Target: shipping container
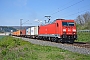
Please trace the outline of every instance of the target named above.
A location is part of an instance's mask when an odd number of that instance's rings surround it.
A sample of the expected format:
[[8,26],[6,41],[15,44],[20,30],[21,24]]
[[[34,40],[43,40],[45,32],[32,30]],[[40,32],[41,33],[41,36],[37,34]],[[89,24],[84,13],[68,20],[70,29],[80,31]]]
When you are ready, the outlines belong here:
[[36,27],[31,27],[31,33],[30,31],[31,35],[30,37],[33,38],[38,38],[38,26],[34,26]]
[[26,35],[26,29],[22,30],[19,31],[21,31],[21,35]]
[[38,26],[34,26],[36,27],[31,27],[31,35],[38,35]]
[[31,35],[34,35],[34,27],[31,27]]
[[15,36],[16,36],[16,32],[13,32],[12,35]]
[[38,35],[38,26],[35,26],[34,29],[34,33],[35,31],[34,35]]
[[26,31],[26,35],[31,35],[30,32],[31,32],[31,28],[27,28]]
[[20,30],[18,30],[17,32],[16,30],[16,35],[19,36],[20,36]]

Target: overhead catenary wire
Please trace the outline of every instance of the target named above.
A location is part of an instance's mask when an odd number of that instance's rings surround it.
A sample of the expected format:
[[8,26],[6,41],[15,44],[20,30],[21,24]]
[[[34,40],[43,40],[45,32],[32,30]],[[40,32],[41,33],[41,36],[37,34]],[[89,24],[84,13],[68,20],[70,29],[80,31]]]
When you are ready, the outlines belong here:
[[[87,10],[79,11],[75,13],[64,16],[64,19],[66,17],[75,15],[85,11],[89,10],[88,8]],[[86,5],[78,9],[78,10],[85,7],[89,6],[90,4],[89,4],[87,5]],[[76,8],[76,10],[77,10],[77,9]]]
[[68,15],[64,17],[72,16],[85,11],[90,10],[90,9],[88,9],[86,10],[81,11]]
[[[69,3],[70,3],[74,0],[72,0],[67,3],[61,6],[62,7],[68,4]],[[55,13],[57,12],[52,13],[51,15]],[[57,8],[60,9],[60,8],[61,7]],[[56,9],[55,8],[55,10],[56,10]]]
[[[56,14],[56,13],[60,13],[59,12],[69,8],[78,4],[84,1],[85,0],[81,0],[69,6],[57,11],[57,12],[51,14],[51,19],[52,17],[52,16]],[[74,0],[70,1],[64,5],[64,6],[69,3],[73,1]],[[45,18],[44,16],[41,20],[44,18]]]
[[59,12],[69,8],[71,7],[84,1],[85,0],[80,0],[80,1],[73,4],[60,10],[50,15],[53,15]]
[[[72,0],[67,3],[61,6],[62,7],[72,2],[74,0]],[[44,16],[39,20],[43,20],[45,17]],[[53,12],[51,15],[54,14]],[[59,9],[59,8],[58,7],[58,9]],[[55,8],[55,10],[56,10],[56,9]],[[51,17],[52,19],[52,16]]]

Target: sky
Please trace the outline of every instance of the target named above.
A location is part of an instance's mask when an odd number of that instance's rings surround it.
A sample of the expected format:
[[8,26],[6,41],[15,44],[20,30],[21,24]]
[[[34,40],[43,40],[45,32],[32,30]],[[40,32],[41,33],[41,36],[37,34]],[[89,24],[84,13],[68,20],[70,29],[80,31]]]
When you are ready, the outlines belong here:
[[20,19],[22,19],[22,26],[30,26],[35,25],[35,26],[43,23],[44,25],[44,20],[49,20],[44,16],[51,16],[50,21],[52,22],[56,19],[60,18],[61,19],[74,19],[74,20],[76,19],[78,15],[84,14],[86,12],[90,12],[90,0],[0,0],[0,26],[20,26]]

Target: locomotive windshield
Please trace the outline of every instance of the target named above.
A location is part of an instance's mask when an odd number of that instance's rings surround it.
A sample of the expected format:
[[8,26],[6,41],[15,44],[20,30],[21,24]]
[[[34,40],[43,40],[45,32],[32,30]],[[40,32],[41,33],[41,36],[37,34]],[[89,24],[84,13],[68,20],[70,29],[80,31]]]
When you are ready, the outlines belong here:
[[74,22],[62,22],[62,25],[65,26],[74,26]]

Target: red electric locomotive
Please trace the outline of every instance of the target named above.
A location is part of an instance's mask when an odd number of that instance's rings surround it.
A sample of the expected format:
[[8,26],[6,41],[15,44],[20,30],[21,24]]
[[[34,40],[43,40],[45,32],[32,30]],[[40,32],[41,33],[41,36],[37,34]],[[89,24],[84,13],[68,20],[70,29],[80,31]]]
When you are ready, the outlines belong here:
[[74,20],[68,20],[60,19],[56,19],[53,23],[45,25],[43,25],[39,26],[39,39],[43,39],[47,40],[45,39],[58,42],[66,42],[73,43],[75,39],[76,41],[77,37],[77,34],[76,25]]

